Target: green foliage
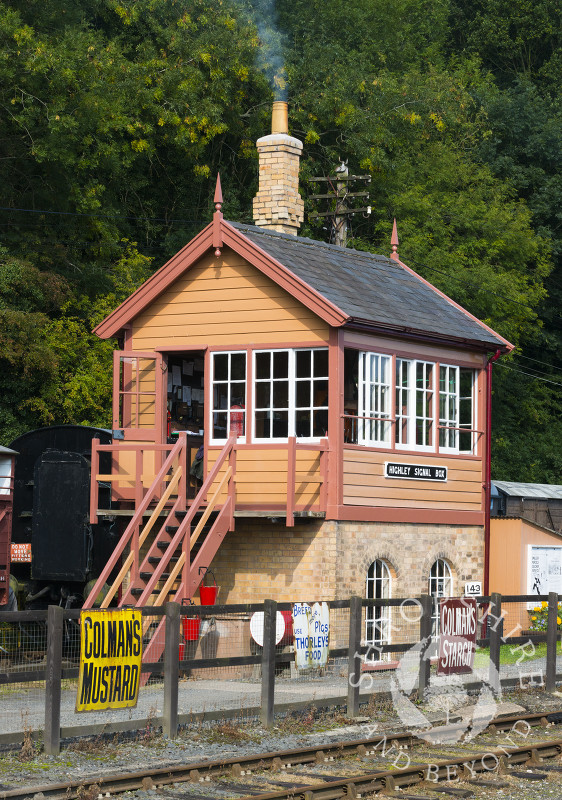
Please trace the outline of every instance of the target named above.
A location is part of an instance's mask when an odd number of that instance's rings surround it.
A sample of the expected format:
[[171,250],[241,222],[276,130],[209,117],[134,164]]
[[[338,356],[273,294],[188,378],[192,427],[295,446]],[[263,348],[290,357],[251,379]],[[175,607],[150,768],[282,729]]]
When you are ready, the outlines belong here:
[[[215,174],[220,168],[227,218],[251,221],[251,200],[257,189],[255,140],[268,131],[271,91],[266,80],[284,69],[290,88],[291,131],[305,141],[300,187],[308,210],[313,209],[307,177],[330,174],[341,158],[348,160],[350,173],[370,174],[369,201],[374,214],[351,219],[351,245],[388,253],[392,219],[397,216],[402,260],[517,345],[515,354],[495,367],[493,467],[495,478],[562,482],[562,363],[562,273],[560,229],[562,194],[560,7],[551,0],[479,0],[469,4],[456,0],[290,0],[0,0],[0,178],[3,188],[0,264],[0,441],[6,443],[27,428],[58,421],[110,425],[111,344],[90,333],[95,326],[210,220]],[[325,231],[306,222],[303,233],[323,238]]]

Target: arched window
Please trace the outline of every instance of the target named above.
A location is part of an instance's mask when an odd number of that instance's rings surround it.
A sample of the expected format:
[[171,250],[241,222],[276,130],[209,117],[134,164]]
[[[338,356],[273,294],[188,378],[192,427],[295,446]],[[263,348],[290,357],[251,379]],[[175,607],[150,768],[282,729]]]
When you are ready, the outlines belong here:
[[452,578],[450,566],[445,559],[438,558],[433,564],[430,570],[428,585],[428,593],[433,598],[432,631],[432,635],[437,635],[439,632],[439,597],[450,597],[452,593]]
[[[365,618],[366,628],[365,643],[373,649],[367,653],[366,661],[378,661],[382,659],[382,655],[377,648],[390,642],[390,606],[367,606]],[[366,582],[366,599],[388,599],[391,595],[391,574],[385,561],[378,559],[369,566]]]

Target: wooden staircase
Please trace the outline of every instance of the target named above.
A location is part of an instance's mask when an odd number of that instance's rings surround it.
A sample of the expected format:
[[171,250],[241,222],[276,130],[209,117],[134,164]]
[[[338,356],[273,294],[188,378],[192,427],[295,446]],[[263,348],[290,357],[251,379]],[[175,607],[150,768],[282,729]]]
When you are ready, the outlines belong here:
[[[234,528],[235,484],[235,435],[229,439],[190,506],[186,509],[186,439],[184,434],[171,451],[139,505],[113,553],[85,602],[83,608],[92,608],[104,586],[109,583],[112,574],[121,562],[121,566],[100,606],[105,609],[111,605],[143,607],[151,605],[159,606],[170,600],[181,603],[192,598],[226,533]],[[158,661],[163,652],[164,638],[159,635],[164,623],[163,618],[145,646],[143,660],[150,662]],[[148,520],[143,522],[148,512]]]

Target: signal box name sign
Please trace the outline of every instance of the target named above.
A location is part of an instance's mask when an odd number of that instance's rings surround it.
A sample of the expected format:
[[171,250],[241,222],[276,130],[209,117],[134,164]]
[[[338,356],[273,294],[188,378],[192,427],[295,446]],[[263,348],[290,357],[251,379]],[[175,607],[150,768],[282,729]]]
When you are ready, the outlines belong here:
[[414,480],[447,481],[447,468],[430,465],[421,465],[385,462],[385,477],[390,478],[398,478]]
[[142,612],[137,609],[120,609],[111,611],[82,611],[80,617],[81,631],[80,669],[75,711],[105,710],[115,708],[136,707],[141,672],[142,652]]
[[437,675],[444,675],[472,673],[477,630],[477,607],[475,598],[441,598],[439,602],[440,633],[439,644],[439,657],[437,669]]

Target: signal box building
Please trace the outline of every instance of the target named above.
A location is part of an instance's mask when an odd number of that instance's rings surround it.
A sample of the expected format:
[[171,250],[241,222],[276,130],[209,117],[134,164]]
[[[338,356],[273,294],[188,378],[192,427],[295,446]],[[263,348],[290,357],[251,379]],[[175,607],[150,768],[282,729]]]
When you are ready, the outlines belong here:
[[[224,220],[219,181],[214,220],[95,329],[100,338],[117,338],[121,349],[115,353],[113,444],[94,450],[91,521],[106,512],[97,501],[97,482],[111,481],[114,498],[133,515],[122,544],[89,599],[91,605],[103,582],[118,572],[122,603],[191,598],[209,567],[221,586],[220,602],[298,601],[345,598],[355,594],[372,597],[462,593],[465,582],[484,578],[487,428],[487,365],[490,355],[508,352],[510,344],[399,261],[395,233],[390,257],[348,249],[296,236],[302,217],[302,201],[298,193],[298,163],[302,143],[287,133],[286,108],[275,108],[272,134],[259,140],[260,188],[254,203],[255,227]],[[97,454],[110,448],[114,465],[111,474],[99,473]]]

